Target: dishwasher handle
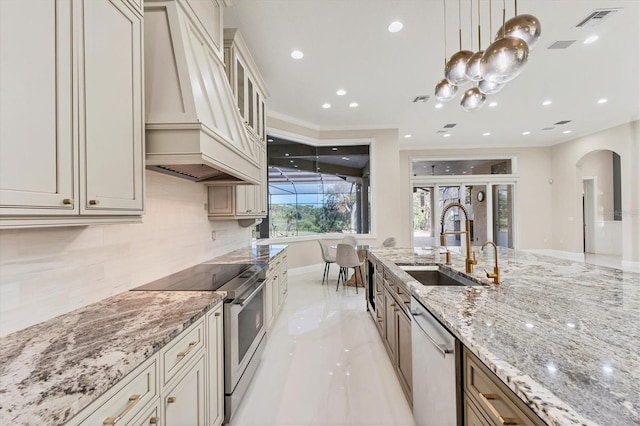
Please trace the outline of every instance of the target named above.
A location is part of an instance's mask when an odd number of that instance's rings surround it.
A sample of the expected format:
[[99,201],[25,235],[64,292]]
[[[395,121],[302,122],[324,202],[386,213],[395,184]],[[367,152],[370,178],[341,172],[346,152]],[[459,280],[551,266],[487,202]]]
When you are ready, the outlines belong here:
[[[439,351],[445,358],[447,354],[453,354],[455,349],[449,349],[443,344],[438,343],[434,339],[420,324],[418,320],[414,318],[414,322],[422,331],[428,339]],[[417,317],[422,315],[418,310],[412,310],[411,313],[413,317]]]

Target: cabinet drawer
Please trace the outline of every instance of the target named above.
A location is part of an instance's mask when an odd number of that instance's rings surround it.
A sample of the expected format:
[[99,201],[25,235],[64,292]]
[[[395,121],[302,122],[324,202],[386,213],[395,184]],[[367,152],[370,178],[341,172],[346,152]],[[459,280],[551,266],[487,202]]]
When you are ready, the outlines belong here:
[[162,363],[163,379],[162,386],[166,385],[183,366],[189,362],[193,357],[204,345],[204,320],[200,319],[188,329],[180,334],[180,336],[168,344],[160,353],[160,358]]
[[153,425],[160,426],[162,425],[160,411],[160,401],[159,399],[147,408],[142,410],[141,414],[129,423],[128,422],[127,426],[146,426]]
[[72,421],[68,424],[91,425],[125,424],[138,415],[147,404],[159,395],[157,382],[158,374],[158,358],[154,356],[128,375],[101,397],[80,413],[76,421]]
[[480,412],[490,423],[498,426],[507,425],[546,425],[543,421],[497,378],[472,354],[465,347],[464,354],[464,393],[478,407]]
[[464,401],[464,426],[492,426],[492,424],[488,422],[474,405],[470,398],[467,396],[465,396]]

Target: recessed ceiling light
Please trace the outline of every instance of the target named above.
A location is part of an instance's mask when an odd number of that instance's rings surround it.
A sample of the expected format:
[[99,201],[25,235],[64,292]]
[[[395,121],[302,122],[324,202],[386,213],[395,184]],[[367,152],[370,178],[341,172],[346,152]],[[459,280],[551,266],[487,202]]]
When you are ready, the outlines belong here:
[[563,134],[568,134],[572,132],[571,130],[567,130],[563,131]]
[[411,134],[407,134],[403,136],[406,138],[410,138],[413,136]]
[[547,100],[542,103],[543,106],[547,106],[552,104],[552,101],[551,100]]
[[491,102],[489,105],[489,107],[493,107],[497,106],[497,102],[493,101],[495,102]]
[[448,133],[447,133],[442,136],[444,137],[449,137],[452,135]]
[[331,104],[328,103],[324,103],[322,106],[322,108],[327,109],[331,108]]
[[294,161],[295,160],[290,160],[290,163],[293,163]]
[[583,44],[590,44],[598,40],[599,38],[599,36],[595,35],[594,35],[587,37],[583,42]]
[[397,21],[396,21],[389,24],[388,29],[388,31],[393,33],[401,31],[403,27],[403,25],[401,22]]
[[354,108],[359,106],[360,105],[356,102],[353,102],[349,104],[349,107]]
[[463,170],[462,174],[466,174],[468,172],[464,171]]
[[299,59],[303,58],[304,54],[299,50],[293,50],[291,53],[291,57],[295,59]]
[[348,157],[344,156],[340,158],[343,160],[348,161],[351,159]]
[[273,142],[273,139],[270,138],[266,140],[269,142]]
[[344,89],[341,89],[337,90],[336,94],[340,96],[342,96],[346,94],[346,91]]
[[603,104],[608,102],[608,99],[604,98],[601,99],[596,102],[599,104]]
[[332,151],[336,151],[339,149],[337,147],[333,147],[332,150]]
[[443,104],[441,103],[437,103],[435,106],[436,109],[439,109],[443,107]]
[[521,134],[523,135],[528,135],[532,132],[528,131],[526,131]]
[[289,157],[287,156],[291,155],[289,153],[285,153],[285,156]]
[[482,134],[484,135],[482,136],[488,136],[492,133],[488,132],[486,132]]

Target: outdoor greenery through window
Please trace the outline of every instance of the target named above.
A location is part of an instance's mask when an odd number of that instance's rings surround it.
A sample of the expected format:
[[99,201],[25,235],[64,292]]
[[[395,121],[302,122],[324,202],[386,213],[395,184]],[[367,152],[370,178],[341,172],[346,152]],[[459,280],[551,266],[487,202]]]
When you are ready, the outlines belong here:
[[329,233],[370,233],[370,194],[369,145],[328,146],[317,147],[276,138],[270,137],[267,147],[269,215],[260,226],[260,237],[265,238],[287,237]]

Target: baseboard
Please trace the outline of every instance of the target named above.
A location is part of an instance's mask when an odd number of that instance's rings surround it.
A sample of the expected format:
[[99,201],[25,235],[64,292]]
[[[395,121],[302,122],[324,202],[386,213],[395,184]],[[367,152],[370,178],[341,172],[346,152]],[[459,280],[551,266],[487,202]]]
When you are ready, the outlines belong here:
[[639,273],[640,273],[640,262],[636,261],[632,261],[622,260],[621,265],[623,269],[623,270],[628,271]]

